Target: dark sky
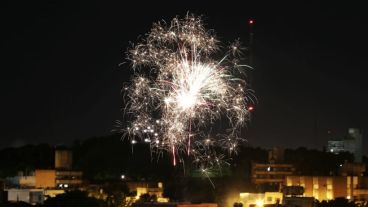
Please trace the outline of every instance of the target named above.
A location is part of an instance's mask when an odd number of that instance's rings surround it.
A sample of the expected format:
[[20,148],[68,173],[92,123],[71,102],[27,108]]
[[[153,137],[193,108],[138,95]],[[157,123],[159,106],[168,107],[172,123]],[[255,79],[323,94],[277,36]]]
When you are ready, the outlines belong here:
[[2,6],[2,46],[3,52],[1,64],[1,147],[16,146],[25,143],[48,142],[52,144],[70,144],[73,140],[109,134],[116,119],[120,119],[120,109],[122,102],[120,91],[122,85],[131,75],[129,68],[117,66],[125,60],[125,52],[129,41],[134,41],[149,30],[152,23],[163,19],[168,21],[176,15],[185,15],[188,11],[204,16],[208,29],[214,29],[220,40],[227,42],[239,37],[245,43],[248,38],[248,18],[256,19],[255,32],[254,57],[255,69],[252,73],[252,84],[259,100],[252,121],[249,125],[248,142],[255,146],[270,147],[274,146],[320,148],[327,143],[327,130],[332,131],[335,138],[344,135],[349,127],[358,127],[366,131],[365,138],[368,138],[368,105],[366,72],[367,66],[367,15],[364,6],[348,1],[341,3],[334,1],[328,4],[280,3],[269,4],[265,1],[258,4],[245,1],[239,3],[228,1],[210,1],[199,3],[195,1],[178,1],[147,3],[143,1],[117,1],[111,4],[107,1],[66,4],[58,2],[43,1],[14,1]]

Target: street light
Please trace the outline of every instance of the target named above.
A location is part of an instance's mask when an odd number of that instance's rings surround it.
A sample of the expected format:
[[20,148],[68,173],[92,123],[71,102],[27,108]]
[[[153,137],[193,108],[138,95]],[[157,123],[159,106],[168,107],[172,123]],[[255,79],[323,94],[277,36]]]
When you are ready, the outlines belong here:
[[264,204],[263,200],[259,200],[261,199],[257,200],[256,201],[256,206],[259,207],[263,207],[264,205]]

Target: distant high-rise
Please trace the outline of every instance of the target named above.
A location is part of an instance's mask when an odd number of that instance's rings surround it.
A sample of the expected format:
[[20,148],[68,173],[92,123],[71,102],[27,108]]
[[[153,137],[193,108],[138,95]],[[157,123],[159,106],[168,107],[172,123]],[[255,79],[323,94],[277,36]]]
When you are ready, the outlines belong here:
[[72,169],[72,159],[73,159],[72,155],[72,151],[67,149],[56,149],[55,152],[55,169],[59,169],[70,170]]
[[288,176],[293,175],[295,171],[295,167],[291,164],[284,163],[284,149],[275,147],[269,151],[268,163],[263,163],[251,162],[251,173],[252,183],[257,185],[261,185],[265,184],[276,187],[280,189],[283,184],[284,186],[285,177]]
[[362,162],[363,151],[362,144],[363,139],[362,138],[362,134],[361,130],[354,128],[349,128],[347,137],[346,135],[342,140],[329,140],[328,143],[327,150],[332,153],[338,154],[341,152],[345,151],[354,154],[354,158],[355,162]]
[[335,153],[333,154],[338,154],[342,152],[346,151],[344,147],[344,140],[329,140],[327,144],[327,148],[328,152]]
[[358,129],[354,128],[350,128],[348,131],[348,135],[345,142],[345,147],[346,151],[352,152],[354,155],[356,163],[357,162],[362,162],[363,151],[362,144],[362,132]]

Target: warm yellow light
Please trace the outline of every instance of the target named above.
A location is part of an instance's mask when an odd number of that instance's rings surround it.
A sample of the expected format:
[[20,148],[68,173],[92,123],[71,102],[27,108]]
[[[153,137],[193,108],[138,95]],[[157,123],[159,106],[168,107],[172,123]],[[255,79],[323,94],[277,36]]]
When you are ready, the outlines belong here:
[[263,207],[264,205],[264,204],[263,200],[256,200],[256,206],[259,207]]
[[161,203],[165,203],[169,202],[169,198],[165,198],[159,197],[161,198],[157,198],[157,202]]
[[249,193],[240,193],[240,198],[243,198],[249,196]]
[[347,196],[346,199],[350,200],[351,198],[351,196]]

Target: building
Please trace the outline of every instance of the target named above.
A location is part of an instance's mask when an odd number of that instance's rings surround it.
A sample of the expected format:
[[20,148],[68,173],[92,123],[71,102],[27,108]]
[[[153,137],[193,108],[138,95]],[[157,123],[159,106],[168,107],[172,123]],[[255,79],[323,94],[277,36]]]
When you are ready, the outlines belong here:
[[25,202],[33,205],[38,204],[42,204],[47,198],[54,197],[59,194],[65,193],[65,191],[64,190],[50,189],[46,190],[42,189],[37,189],[33,188],[33,189],[28,188],[26,189],[13,188],[11,189],[7,189],[5,190],[6,194],[6,198],[8,202]]
[[69,188],[77,188],[81,186],[82,184],[82,178],[83,174],[81,171],[63,170],[44,170],[38,169],[35,171],[36,183],[35,187],[38,188],[49,189],[60,188],[58,189]]
[[45,199],[52,197],[56,197],[57,195],[65,193],[65,190],[63,189],[45,189],[44,191],[44,195]]
[[243,207],[258,206],[270,205],[275,204],[281,204],[283,200],[283,194],[280,192],[273,192],[257,193],[253,193],[243,192],[245,193],[240,193],[240,197],[238,201],[243,204]]
[[126,182],[127,186],[130,192],[136,192],[136,195],[132,197],[127,197],[127,200],[134,202],[139,199],[141,195],[146,194],[150,195],[151,196],[156,196],[157,200],[157,202],[167,202],[170,200],[167,198],[163,197],[163,190],[164,192],[163,183],[161,182]]
[[48,170],[36,169],[35,172],[35,186],[36,188],[51,189],[56,187],[56,181],[55,183],[56,177],[56,175],[55,170]]
[[300,186],[304,188],[304,197],[313,197],[318,200],[331,200],[339,197],[343,197],[348,199],[359,200],[368,200],[368,177],[348,176],[286,176],[286,186]]
[[284,182],[286,176],[294,174],[295,170],[294,166],[291,164],[284,164],[284,148],[274,148],[268,151],[268,163],[262,163],[252,162],[251,167],[251,179],[253,184],[260,185],[264,184],[282,186]]
[[272,184],[283,185],[286,177],[294,174],[295,170],[294,166],[291,164],[286,164],[256,163],[252,163],[251,172],[251,178],[253,183],[256,184]]
[[355,162],[362,162],[363,151],[362,144],[363,139],[362,132],[361,130],[354,128],[348,128],[348,133],[343,139],[329,140],[327,144],[327,151],[333,153],[338,154],[345,151],[354,154]]
[[363,150],[363,146],[362,131],[358,129],[354,128],[349,128],[347,137],[346,138],[344,144],[345,150],[350,152],[354,154],[355,161],[360,163],[361,161],[362,163]]
[[20,202],[20,201],[35,205],[36,204],[42,204],[44,201],[44,195],[43,189],[6,189],[7,197],[7,201],[12,202]]
[[71,170],[72,168],[73,160],[72,151],[67,149],[56,149],[55,152],[55,169],[62,170]]
[[329,140],[327,144],[327,151],[335,154],[338,154],[345,151],[344,145],[344,141],[342,140]]
[[286,197],[303,197],[304,193],[304,187],[300,186],[293,185],[289,186],[283,186],[282,191],[282,192],[285,198]]
[[[37,169],[27,174],[21,172],[16,176],[7,178],[7,189],[5,189],[5,196],[4,200],[8,200],[10,202],[18,202],[23,201],[32,204],[42,204],[44,200],[50,197],[54,197],[59,194],[65,193],[65,189],[78,188],[82,185],[82,178],[83,174],[82,171],[72,170],[72,154],[70,150],[62,149],[57,149],[55,152],[55,169]],[[0,191],[4,189],[4,185],[1,185]],[[3,194],[0,194],[0,202],[1,200]]]
[[36,169],[35,174],[35,187],[37,188],[50,189],[54,189],[77,188],[81,186],[83,182],[82,180],[83,176],[83,171],[72,170],[72,151],[65,149],[55,149],[55,169]]
[[68,170],[56,170],[55,174],[56,172],[55,184],[57,188],[77,188],[81,186],[83,182],[82,179],[83,173],[82,171]]
[[17,176],[10,177],[6,178],[7,184],[8,185],[13,187],[24,188],[30,188],[35,187],[35,175],[32,175],[35,173],[31,173],[31,175],[23,175],[22,171],[21,173],[20,171]]
[[55,150],[55,186],[60,189],[67,188],[77,188],[81,186],[83,182],[82,180],[83,176],[83,172],[81,171],[73,170],[73,155],[71,150],[63,148],[60,148]]
[[345,162],[345,163],[340,165],[339,174],[339,175],[344,176],[363,176],[366,170],[366,167],[364,163],[353,163]]

